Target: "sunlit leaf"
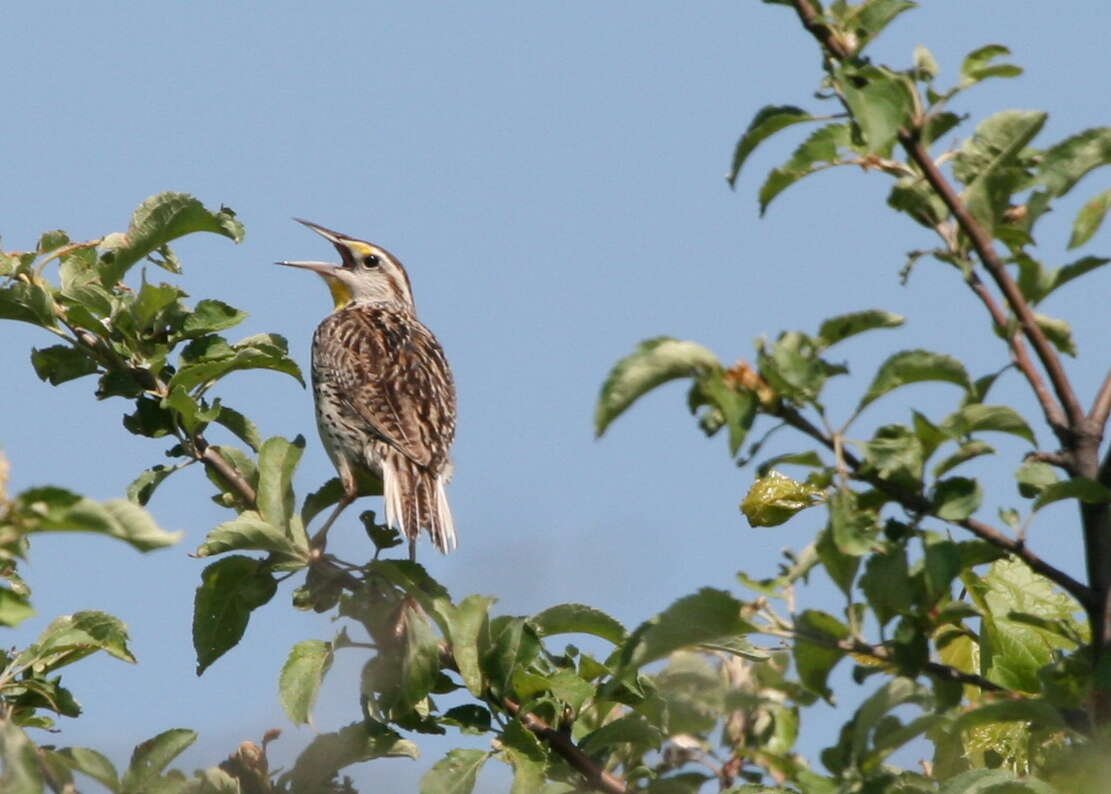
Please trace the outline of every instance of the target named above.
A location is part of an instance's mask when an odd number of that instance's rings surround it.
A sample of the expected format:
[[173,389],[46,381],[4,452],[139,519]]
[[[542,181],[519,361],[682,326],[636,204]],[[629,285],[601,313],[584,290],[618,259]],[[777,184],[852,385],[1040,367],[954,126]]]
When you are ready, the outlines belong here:
[[602,386],[595,412],[595,436],[601,436],[611,422],[641,396],[667,381],[683,377],[691,377],[719,367],[718,359],[708,350],[697,344],[666,337],[658,337],[641,343],[633,353],[617,362]]
[[203,558],[235,550],[256,550],[269,551],[295,558],[307,560],[307,547],[295,545],[281,529],[268,522],[253,511],[245,511],[234,519],[219,525],[210,532],[203,543],[197,549],[196,556]]
[[622,644],[628,634],[620,622],[598,609],[580,604],[568,603],[554,606],[534,615],[529,619],[541,637],[570,633],[589,634],[603,638],[616,645]]
[[283,708],[294,724],[308,724],[311,720],[311,714],[324,678],[333,663],[333,650],[331,644],[323,641],[309,640],[300,642],[293,646],[281,671],[279,682],[279,698]]
[[809,174],[843,162],[841,155],[842,149],[852,149],[851,127],[843,122],[826,125],[812,133],[794,152],[789,160],[781,166],[772,170],[768,175],[759,192],[760,215],[764,214],[773,199],[788,187]]
[[965,88],[990,77],[1014,77],[1022,73],[1022,68],[1009,64],[990,64],[994,60],[1002,56],[1011,54],[1007,47],[996,44],[990,44],[976,49],[965,58],[960,70],[961,78],[961,87]]
[[768,105],[759,110],[738,142],[734,154],[732,164],[727,180],[730,186],[734,187],[744,162],[755,148],[764,140],[780,130],[796,123],[815,120],[815,117],[800,108],[792,106],[776,106]]
[[463,599],[454,609],[450,618],[448,635],[451,641],[452,652],[462,678],[469,691],[477,697],[481,697],[485,688],[480,662],[482,654],[486,649],[479,645],[483,628],[486,624],[489,607],[495,602],[493,598],[472,594]]
[[754,481],[741,505],[741,509],[751,526],[756,527],[776,526],[784,523],[797,513],[822,502],[826,496],[824,490],[808,484],[796,481],[776,471],[771,471],[765,476]]
[[872,66],[861,67],[847,64],[836,71],[836,80],[846,104],[866,143],[868,152],[886,156],[890,153],[899,130],[907,124],[913,109],[913,99],[905,77],[880,67]]
[[932,381],[948,382],[957,385],[966,390],[971,389],[971,382],[963,365],[956,359],[950,356],[922,350],[910,350],[894,354],[881,365],[867,391],[859,403],[858,410],[862,409],[876,399],[899,387],[917,382]]
[[1111,489],[1104,485],[1093,480],[1081,477],[1075,477],[1068,480],[1052,483],[1043,488],[1039,493],[1034,503],[1034,509],[1038,510],[1054,502],[1064,499],[1076,499],[1088,503],[1106,503],[1111,502]]
[[1111,163],[1111,127],[1090,128],[1050,147],[1043,152],[1038,166],[1036,178],[1038,182],[1048,188],[1053,195],[1062,196],[1068,193],[1079,180],[1093,169]]
[[289,782],[291,791],[306,792],[327,791],[335,774],[349,765],[383,757],[402,757],[412,759],[418,757],[418,749],[413,742],[403,739],[395,732],[385,728],[372,731],[365,722],[361,721],[347,726],[336,732],[318,735],[297,758],[292,769],[281,778],[283,782]]
[[1111,207],[1111,188],[1096,195],[1085,204],[1078,213],[1073,226],[1073,230],[1068,245],[1069,250],[1087,243],[1101,226],[1108,211]]
[[141,792],[151,789],[165,768],[178,756],[196,741],[197,735],[194,731],[183,729],[170,729],[136,746],[132,754],[130,764],[121,781],[121,789],[126,792]]

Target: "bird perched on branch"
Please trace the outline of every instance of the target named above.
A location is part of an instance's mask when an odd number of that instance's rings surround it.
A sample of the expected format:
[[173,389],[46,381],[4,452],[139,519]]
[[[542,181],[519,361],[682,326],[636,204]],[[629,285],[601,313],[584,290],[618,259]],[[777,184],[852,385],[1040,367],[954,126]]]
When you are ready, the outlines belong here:
[[449,365],[435,336],[417,319],[408,275],[396,257],[378,245],[344,235],[307,221],[295,219],[331,242],[340,254],[341,264],[311,261],[283,261],[278,264],[311,270],[325,279],[334,301],[334,310],[315,330],[312,346],[312,378],[319,434],[343,484],[343,497],[313,540],[314,547],[323,548],[329,528],[341,513],[357,496],[356,472],[364,469],[382,478],[387,523],[409,539],[410,558],[414,558],[416,540],[422,530],[428,532],[434,545],[445,554],[456,546],[456,532],[444,488],[451,472],[449,454],[456,423],[456,397]]

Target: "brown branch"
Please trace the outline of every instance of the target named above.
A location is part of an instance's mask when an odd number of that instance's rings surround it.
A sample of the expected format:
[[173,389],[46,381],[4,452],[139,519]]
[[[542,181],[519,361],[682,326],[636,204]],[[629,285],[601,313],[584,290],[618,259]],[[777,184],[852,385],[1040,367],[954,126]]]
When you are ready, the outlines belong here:
[[506,709],[520,720],[523,725],[548,744],[575,769],[585,776],[591,787],[607,794],[625,794],[628,790],[624,781],[603,769],[575,744],[568,734],[553,728],[545,721],[534,714],[522,710],[519,704],[508,696],[501,700]]
[[826,25],[820,21],[819,15],[808,0],[794,0],[793,5],[796,12],[805,29],[813,35],[819,42],[824,50],[838,60],[844,60],[853,56],[853,51]]
[[203,437],[197,436],[194,440],[197,450],[195,457],[217,473],[233,487],[249,506],[255,506],[257,496],[255,490],[223,456],[213,447],[207,444]]
[[[1027,379],[1042,409],[1048,423],[1060,440],[1065,441],[1064,432],[1066,425],[1066,420],[1059,406],[1050,394],[1041,376],[1030,357],[1028,349],[1020,336],[1016,333],[1009,333],[1007,337],[1015,364]],[[997,328],[1006,333],[1008,323],[1006,315],[993,296],[976,273],[969,274],[968,283],[971,289],[983,302]]]
[[1096,397],[1089,415],[1090,420],[1096,428],[1102,430],[1106,424],[1111,413],[1111,372],[1109,372]]
[[[901,130],[898,139],[908,155],[921,169],[926,180],[946,205],[972,244],[985,268],[1003,294],[1009,307],[1016,317],[1023,332],[1033,348],[1046,372],[1070,425],[1075,430],[1084,419],[1085,415],[1064,369],[1059,356],[1036,321],[1032,308],[1007,270],[995,250],[991,236],[971,214],[939,169],[917,135]],[[1047,418],[1056,431],[1064,426],[1047,411]]]
[[[979,675],[962,671],[954,667],[936,662],[930,661],[923,665],[922,671],[939,678],[971,685],[990,691],[1007,691],[1005,688]],[[854,639],[837,641],[835,646],[850,653],[865,655],[886,663],[895,664],[889,649],[883,646],[870,645],[859,640]],[[813,642],[808,636],[807,640]]]
[[[1046,562],[1026,546],[1024,541],[1012,538],[987,524],[974,519],[953,520],[949,519],[939,519],[963,527],[980,538],[1024,561],[1031,569],[1057,584],[1073,596],[1088,610],[1098,603],[1094,591],[1065,572]],[[863,462],[850,452],[842,448],[840,453],[842,459],[852,471],[855,477],[883,491],[913,513],[936,517],[934,506],[923,494],[908,491],[879,477],[863,473]],[[838,447],[833,438],[827,435],[790,406],[783,405],[778,415],[789,425],[818,441],[832,451],[836,451]]]

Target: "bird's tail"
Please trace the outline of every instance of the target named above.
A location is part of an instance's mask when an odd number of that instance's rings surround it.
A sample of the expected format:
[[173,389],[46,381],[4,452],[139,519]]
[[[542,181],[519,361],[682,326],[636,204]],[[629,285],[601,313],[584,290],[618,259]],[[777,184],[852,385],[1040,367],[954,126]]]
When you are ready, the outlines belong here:
[[433,474],[398,456],[383,466],[384,497],[387,523],[396,528],[410,540],[416,540],[421,530],[427,530],[436,548],[446,554],[458,546],[452,514],[447,500],[443,476]]

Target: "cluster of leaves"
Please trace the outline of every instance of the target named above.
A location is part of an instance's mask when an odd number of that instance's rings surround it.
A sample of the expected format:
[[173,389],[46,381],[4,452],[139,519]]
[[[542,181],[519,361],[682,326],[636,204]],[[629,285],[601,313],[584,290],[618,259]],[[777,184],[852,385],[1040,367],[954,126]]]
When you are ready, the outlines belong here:
[[[919,349],[896,351],[881,364],[844,422],[832,423],[822,397],[828,379],[849,370],[827,356],[830,348],[862,332],[901,326],[903,318],[884,311],[868,310],[830,318],[813,334],[791,331],[757,343],[756,365],[723,366],[712,352],[693,342],[662,337],[648,340],[614,366],[601,391],[594,421],[599,435],[640,396],[671,380],[688,380],[688,405],[706,435],[726,430],[730,455],[742,466],[756,459],[771,433],[787,427],[801,436],[800,450],[763,459],[741,508],[752,526],[777,526],[808,509],[823,506],[827,518],[807,548],[790,555],[779,576],[757,580],[741,573],[741,581],[762,597],[743,606],[760,632],[788,640],[802,690],[829,700],[828,673],[845,656],[854,657],[857,682],[881,674],[886,680],[843,727],[839,741],[820,755],[829,777],[781,763],[764,768],[803,791],[1096,791],[1104,766],[1089,764],[1107,746],[1092,706],[1094,687],[1101,686],[1088,623],[1080,619],[1092,591],[1043,562],[1026,547],[1024,533],[1038,510],[1063,498],[1094,506],[1111,502],[1108,483],[1074,475],[1061,479],[1026,418],[1008,405],[988,400],[1002,370],[974,378],[953,356]],[[932,161],[926,148],[964,121],[946,107],[960,93],[987,78],[1016,76],[1020,68],[998,60],[1008,49],[993,44],[968,54],[953,88],[935,86],[940,69],[926,48],[916,48],[913,67],[900,71],[874,65],[861,54],[890,21],[915,4],[901,0],[868,0],[857,5],[786,0],[826,52],[822,95],[846,112],[823,116],[789,105],[761,109],[737,144],[729,180],[734,185],[753,150],[772,134],[801,122],[825,122],[764,180],[759,196],[762,213],[779,193],[804,177],[833,166],[856,165],[894,178],[888,204],[936,233],[942,245],[927,253],[956,268],[978,294],[988,294],[975,269],[992,237],[1009,251],[996,281],[1004,292],[1011,278],[1018,289],[1001,303],[1013,311],[1036,306],[1057,288],[1111,261],[1092,255],[1055,269],[1042,264],[1034,252],[1034,224],[1089,171],[1111,163],[1111,128],[1090,129],[1040,151],[1029,146],[1047,118],[1043,112],[1006,111],[987,118],[958,149]],[[1010,534],[976,518],[984,495],[978,479],[952,473],[974,459],[996,454],[987,433],[1007,433],[1032,445],[1026,461],[1015,464],[1019,494],[1030,502],[1025,516],[1013,507],[998,511]],[[910,409],[907,421],[875,427],[867,441],[852,441],[848,435],[870,404],[903,386],[924,381],[948,383],[960,390],[958,402],[941,418]],[[843,614],[795,608],[797,584],[821,568],[846,598]],[[924,773],[891,767],[884,759],[917,736],[933,742],[934,754]],[[1073,225],[1070,249],[1088,243],[1107,211],[1106,191],[1083,206]],[[1057,352],[1077,355],[1067,322],[1034,313],[1034,323]],[[1017,351],[1020,320],[986,297],[996,333]],[[767,421],[768,432],[742,451],[756,423]],[[937,163],[948,162],[961,191],[950,188]],[[783,599],[790,611],[783,617],[770,608],[768,599]],[[788,465],[808,472],[801,481],[779,471]]]

